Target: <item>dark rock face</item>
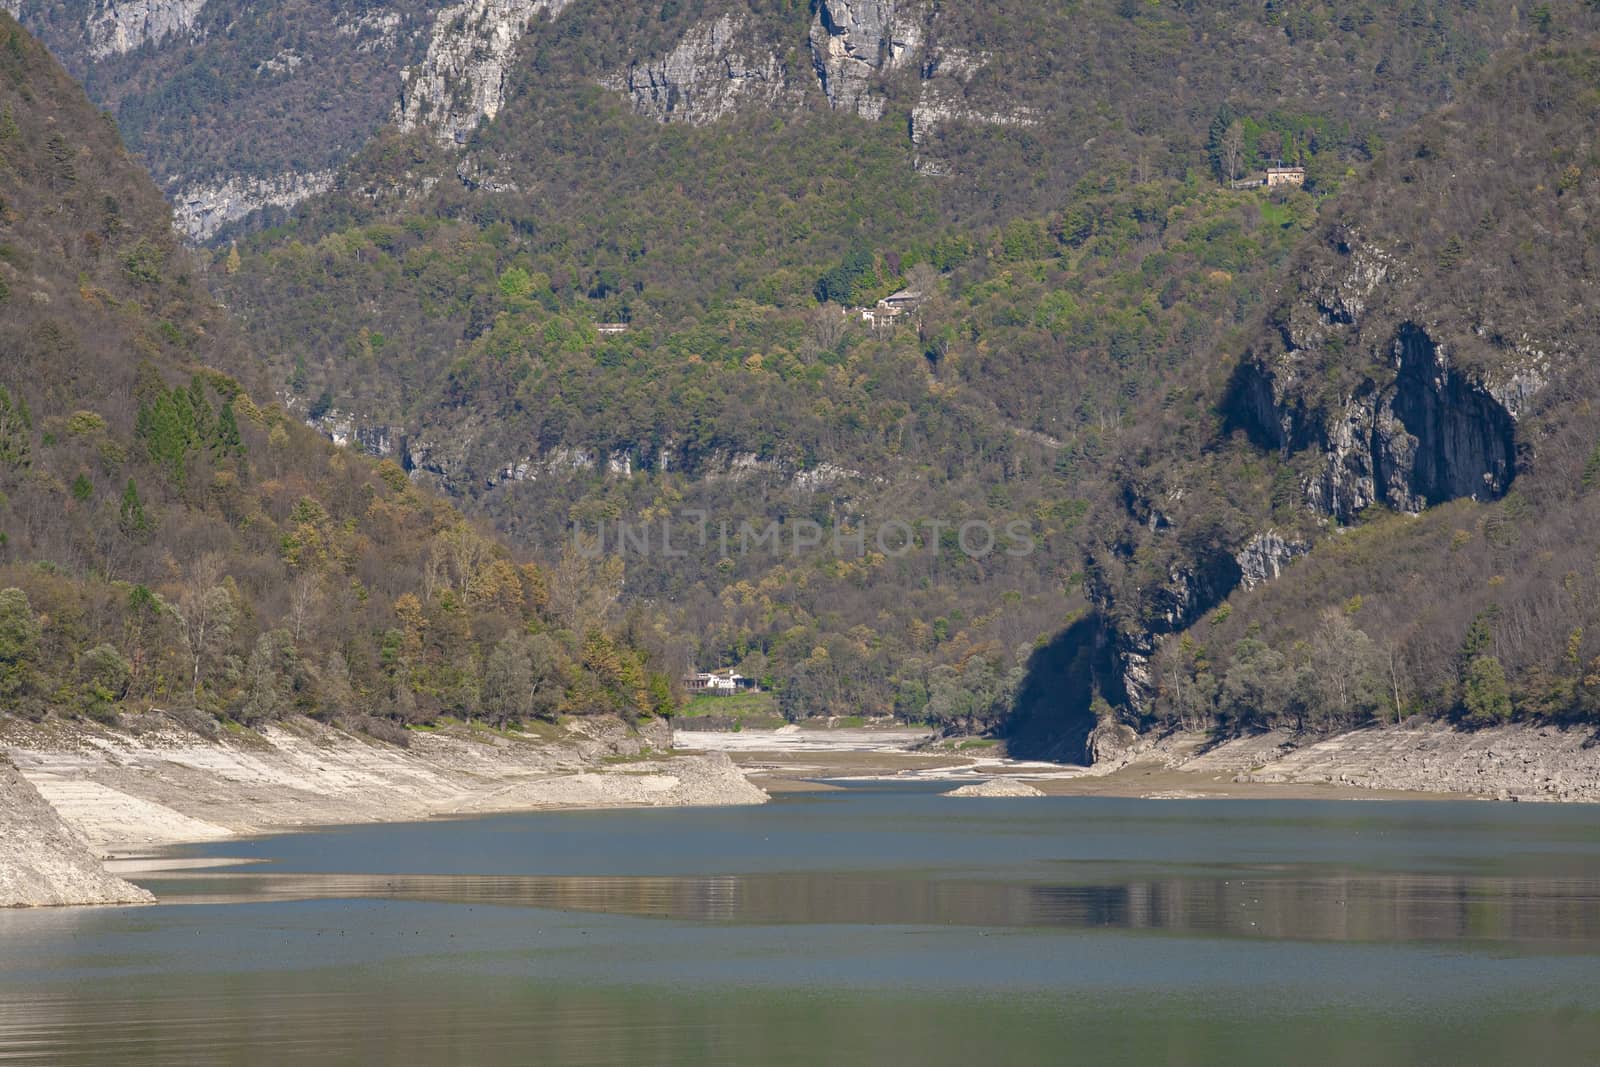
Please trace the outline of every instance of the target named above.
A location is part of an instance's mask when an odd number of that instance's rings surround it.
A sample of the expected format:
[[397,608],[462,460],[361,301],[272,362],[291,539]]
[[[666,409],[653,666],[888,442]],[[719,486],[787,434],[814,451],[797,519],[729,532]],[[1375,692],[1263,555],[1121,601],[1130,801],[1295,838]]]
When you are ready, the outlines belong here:
[[[1518,421],[1550,375],[1536,349],[1503,364],[1491,379],[1461,366],[1444,338],[1461,335],[1432,322],[1417,296],[1418,269],[1345,225],[1333,225],[1300,266],[1291,297],[1270,317],[1257,347],[1240,361],[1224,404],[1230,423],[1260,449],[1301,457],[1300,499],[1313,517],[1345,523],[1373,504],[1413,513],[1456,499],[1496,500],[1509,490],[1517,472]],[[1236,516],[1225,524],[1208,526],[1204,511],[1183,502],[1192,486],[1170,482],[1157,487],[1123,486],[1124,529],[1095,552],[1085,573],[1085,590],[1104,621],[1126,710],[1138,716],[1147,711],[1154,688],[1149,664],[1163,636],[1183,632],[1235,592],[1275,579],[1293,558],[1311,550],[1310,540],[1268,528],[1266,516]]]
[[1307,504],[1316,512],[1345,522],[1375,502],[1409,513],[1460,498],[1497,499],[1508,490],[1516,472],[1516,419],[1490,388],[1453,366],[1442,348],[1424,328],[1408,321],[1399,327],[1389,345],[1395,370],[1391,381],[1368,379],[1341,405],[1319,407],[1307,401],[1302,380],[1309,377],[1296,350],[1268,364],[1247,359],[1235,383],[1232,414],[1256,442],[1288,454],[1312,449],[1322,454],[1321,470],[1304,485]]
[[1515,423],[1508,411],[1483,389],[1440,361],[1438,348],[1421,328],[1408,324],[1401,329],[1395,343],[1401,364],[1389,406],[1406,438],[1393,433],[1380,440],[1374,450],[1375,479],[1383,496],[1398,506],[1431,506],[1463,497],[1491,499],[1504,495],[1515,473]]

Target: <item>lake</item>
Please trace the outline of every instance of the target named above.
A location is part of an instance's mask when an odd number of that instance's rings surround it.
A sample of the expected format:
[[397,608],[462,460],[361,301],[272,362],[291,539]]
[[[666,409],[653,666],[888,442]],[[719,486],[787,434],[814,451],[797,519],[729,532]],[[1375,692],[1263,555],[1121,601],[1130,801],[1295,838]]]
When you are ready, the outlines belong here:
[[528,814],[431,823],[352,827],[179,849],[178,855],[252,862],[134,876],[164,899],[159,907],[0,912],[0,1062],[618,1064],[1286,1063],[1594,1063],[1600,1051],[1600,811],[1593,807],[1430,802],[1152,801],[1068,797],[1016,800],[945,798],[928,786],[878,785],[780,797],[767,807]]

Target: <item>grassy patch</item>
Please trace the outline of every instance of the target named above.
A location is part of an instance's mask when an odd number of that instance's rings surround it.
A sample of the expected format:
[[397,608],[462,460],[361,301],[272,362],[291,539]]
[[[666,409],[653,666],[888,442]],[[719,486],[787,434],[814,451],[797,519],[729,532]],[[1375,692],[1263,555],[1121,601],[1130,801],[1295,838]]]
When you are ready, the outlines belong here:
[[679,714],[679,719],[705,716],[742,717],[753,715],[777,715],[775,694],[768,692],[743,692],[725,696],[703,694],[692,698]]

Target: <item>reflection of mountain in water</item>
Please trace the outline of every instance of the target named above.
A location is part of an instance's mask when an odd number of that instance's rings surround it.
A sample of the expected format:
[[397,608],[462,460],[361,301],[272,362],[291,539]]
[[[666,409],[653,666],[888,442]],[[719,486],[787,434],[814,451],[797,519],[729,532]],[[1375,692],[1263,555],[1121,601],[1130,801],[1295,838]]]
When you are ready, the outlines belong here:
[[1550,942],[1600,946],[1600,881],[1586,878],[1536,879],[1447,875],[1347,875],[1239,869],[1235,877],[1181,876],[1076,884],[1048,884],[882,874],[797,873],[702,877],[572,877],[448,875],[234,874],[154,876],[147,881],[163,900],[188,902],[328,898],[364,898],[516,906],[734,924],[867,924],[1128,929],[1265,938],[1363,942],[1428,941]]

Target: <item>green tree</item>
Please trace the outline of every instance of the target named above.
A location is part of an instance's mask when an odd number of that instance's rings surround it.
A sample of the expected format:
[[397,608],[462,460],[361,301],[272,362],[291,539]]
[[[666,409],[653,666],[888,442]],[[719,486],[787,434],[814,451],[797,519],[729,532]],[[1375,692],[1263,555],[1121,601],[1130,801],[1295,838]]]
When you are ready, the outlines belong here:
[[147,539],[152,530],[152,525],[143,505],[134,479],[130,478],[125,488],[119,509],[118,526],[123,535],[133,542],[141,542]]
[[37,666],[41,629],[25,591],[17,588],[0,589],[0,708],[19,708],[32,702],[38,686]]
[[1488,725],[1508,721],[1512,713],[1512,704],[1508,682],[1500,661],[1492,655],[1479,655],[1469,661],[1463,682],[1463,703],[1467,711],[1468,721],[1476,725]]
[[159,392],[154,398],[141,405],[136,420],[135,432],[150,459],[160,467],[173,485],[182,488],[187,478],[189,458],[199,443],[194,405],[189,390],[175,389]]
[[14,396],[5,386],[0,386],[0,472],[8,470],[13,472],[26,470],[31,464],[31,416],[24,398],[19,395]]
[[1260,722],[1291,712],[1295,686],[1294,672],[1283,655],[1256,638],[1245,638],[1236,643],[1231,662],[1220,687],[1219,709],[1239,722]]
[[79,657],[78,666],[80,708],[88,717],[105,722],[115,721],[115,704],[127,694],[133,671],[128,660],[112,645],[102,644],[88,650]]
[[223,404],[218,417],[212,440],[212,453],[219,458],[243,457],[245,450],[232,402],[228,401]]

